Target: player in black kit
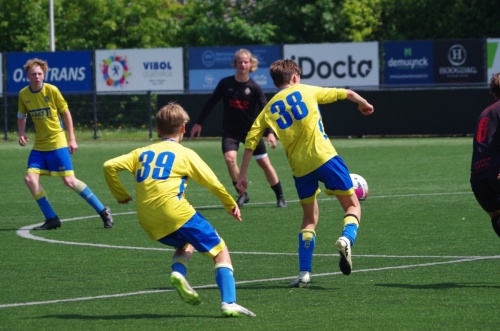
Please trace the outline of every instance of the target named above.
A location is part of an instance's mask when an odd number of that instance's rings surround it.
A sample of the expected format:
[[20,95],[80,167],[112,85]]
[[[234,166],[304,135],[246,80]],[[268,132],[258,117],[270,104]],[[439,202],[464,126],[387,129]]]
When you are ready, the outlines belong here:
[[[237,155],[239,144],[244,143],[247,134],[255,119],[267,102],[261,87],[248,75],[258,68],[258,60],[247,49],[240,49],[235,54],[233,61],[233,66],[236,70],[235,75],[223,78],[219,82],[212,95],[205,105],[190,132],[191,138],[200,136],[203,122],[222,97],[223,102],[222,149],[229,174],[235,186],[239,175],[239,169],[237,163]],[[267,180],[276,196],[278,207],[287,207],[283,194],[282,187],[275,170],[268,157],[264,140],[262,139],[253,154],[256,161],[263,170]],[[273,132],[268,132],[267,139],[268,144],[271,148],[276,149],[276,138]],[[250,200],[246,192],[236,200],[239,207]]]
[[476,124],[476,131],[474,135],[470,182],[474,194],[479,204],[490,216],[493,228],[500,238],[500,131],[497,132],[500,121],[500,73],[496,73],[490,81],[489,90],[496,101],[482,112],[479,117]]

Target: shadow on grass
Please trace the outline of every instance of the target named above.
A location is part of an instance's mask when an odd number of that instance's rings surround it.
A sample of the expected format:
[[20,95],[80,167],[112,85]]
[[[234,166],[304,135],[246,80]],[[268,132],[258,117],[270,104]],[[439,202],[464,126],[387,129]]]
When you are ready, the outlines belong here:
[[154,319],[177,318],[198,318],[202,317],[207,318],[224,318],[223,316],[217,315],[200,315],[188,314],[184,315],[174,314],[138,314],[116,315],[109,315],[105,316],[93,315],[71,314],[57,314],[55,315],[46,315],[37,318],[42,319],[50,319],[75,320],[129,320]]
[[401,288],[418,290],[422,289],[443,290],[461,288],[498,288],[500,289],[499,285],[488,284],[482,283],[438,283],[436,284],[422,284],[418,285],[410,284],[377,284],[374,286],[384,287]]

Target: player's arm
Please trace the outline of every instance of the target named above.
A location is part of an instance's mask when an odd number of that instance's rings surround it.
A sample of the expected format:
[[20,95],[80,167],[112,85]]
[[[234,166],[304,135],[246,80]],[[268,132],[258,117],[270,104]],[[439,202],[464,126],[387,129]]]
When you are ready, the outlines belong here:
[[238,179],[236,186],[241,194],[244,194],[248,185],[247,178],[248,169],[253,152],[256,148],[266,128],[264,113],[261,113],[256,119],[253,124],[246,136],[245,143],[245,150],[242,158],[242,162],[240,167],[240,171]]
[[110,191],[119,204],[126,204],[132,200],[132,196],[128,192],[122,183],[119,176],[119,172],[125,170],[132,172],[133,166],[133,162],[132,162],[134,155],[131,153],[107,160],[103,165],[103,170],[107,185]]
[[248,186],[247,176],[249,164],[252,157],[253,151],[254,150],[245,148],[244,153],[242,158],[242,162],[240,166],[240,170],[238,180],[236,186],[236,187],[239,191],[240,195],[246,194],[245,193]]
[[371,115],[374,111],[374,107],[369,103],[362,97],[357,93],[349,89],[347,89],[347,97],[346,99],[356,103],[358,104],[358,108],[363,115]]
[[20,112],[18,112],[17,119],[17,123],[19,135],[19,142],[20,146],[26,146],[29,140],[29,138],[25,135],[26,121],[26,115],[25,115]]
[[64,125],[68,135],[68,147],[71,154],[73,154],[78,149],[78,145],[77,144],[73,126],[72,116],[69,110],[69,108],[61,113]]
[[210,97],[204,106],[198,118],[193,126],[190,131],[190,138],[199,137],[201,133],[202,129],[202,124],[208,116],[215,106],[223,96],[221,81],[219,83]]
[[19,144],[22,146],[26,146],[29,140],[25,133],[27,115],[28,111],[21,97],[19,97],[18,104],[17,124],[18,128],[19,136]]
[[228,192],[212,170],[194,151],[190,151],[188,170],[189,174],[188,176],[201,185],[205,187],[220,200],[223,205],[225,210],[236,219],[241,222],[241,213],[236,202]]

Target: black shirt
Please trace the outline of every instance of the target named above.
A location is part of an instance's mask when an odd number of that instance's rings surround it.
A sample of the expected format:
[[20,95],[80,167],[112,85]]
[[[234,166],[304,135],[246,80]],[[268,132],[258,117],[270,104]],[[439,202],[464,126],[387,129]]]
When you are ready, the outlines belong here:
[[267,102],[265,95],[261,87],[251,78],[246,82],[243,83],[236,81],[235,76],[229,76],[220,80],[212,95],[203,108],[196,122],[200,126],[221,98],[223,99],[223,132],[228,133],[232,135],[245,137],[259,113],[263,109]]

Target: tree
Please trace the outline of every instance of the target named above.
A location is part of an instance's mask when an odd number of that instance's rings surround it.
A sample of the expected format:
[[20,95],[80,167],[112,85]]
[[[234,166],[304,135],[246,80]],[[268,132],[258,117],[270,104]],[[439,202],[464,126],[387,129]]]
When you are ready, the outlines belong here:
[[18,1],[0,0],[0,51],[37,51],[50,49],[49,40],[49,34],[48,1],[40,0]]

